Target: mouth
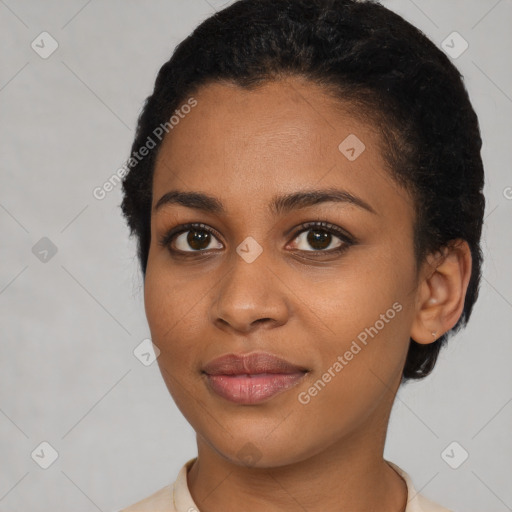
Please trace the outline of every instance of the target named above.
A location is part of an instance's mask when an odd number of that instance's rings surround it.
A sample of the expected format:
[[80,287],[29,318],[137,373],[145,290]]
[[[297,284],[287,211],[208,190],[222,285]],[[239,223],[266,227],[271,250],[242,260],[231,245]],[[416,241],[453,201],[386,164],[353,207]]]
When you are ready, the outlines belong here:
[[309,370],[267,353],[252,353],[247,355],[228,354],[212,361],[205,365],[202,371],[205,376],[209,389],[228,401],[240,404],[255,404],[269,399],[297,385],[304,377]]

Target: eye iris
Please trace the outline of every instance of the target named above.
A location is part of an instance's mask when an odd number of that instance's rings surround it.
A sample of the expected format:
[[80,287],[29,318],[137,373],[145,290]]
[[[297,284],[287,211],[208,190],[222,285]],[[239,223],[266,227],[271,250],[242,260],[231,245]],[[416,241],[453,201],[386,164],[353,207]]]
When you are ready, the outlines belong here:
[[187,239],[187,243],[194,249],[199,250],[207,248],[209,244],[211,235],[207,231],[201,230],[190,230]]
[[[314,248],[319,250],[329,246],[330,242],[331,234],[325,231],[316,229],[318,230],[310,230],[307,239],[308,243]],[[318,242],[320,245],[320,247],[317,246]]]

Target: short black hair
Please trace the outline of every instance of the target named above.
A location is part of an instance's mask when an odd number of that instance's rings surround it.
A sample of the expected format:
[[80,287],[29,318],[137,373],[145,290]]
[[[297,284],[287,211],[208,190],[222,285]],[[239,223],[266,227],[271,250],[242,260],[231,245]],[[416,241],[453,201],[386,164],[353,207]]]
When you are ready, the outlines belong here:
[[[353,105],[378,128],[385,146],[384,154],[390,173],[396,181],[410,192],[415,202],[414,248],[417,266],[429,254],[449,245],[457,238],[467,241],[472,255],[472,270],[462,314],[455,326],[433,343],[421,344],[411,339],[401,381],[424,378],[432,371],[440,350],[450,335],[466,325],[478,295],[483,257],[480,246],[485,200],[483,195],[484,173],[480,152],[482,143],[477,115],[472,107],[461,74],[446,55],[418,29],[396,14],[375,1],[337,0],[239,0],[205,20],[176,47],[169,61],[162,66],[157,76],[153,92],[146,100],[139,118],[131,154],[144,146],[156,127],[165,125],[174,111],[202,86],[211,83],[231,83],[248,89],[289,76],[302,77],[320,85],[344,104]],[[150,227],[153,170],[162,139],[153,140],[155,146],[144,159],[133,162],[123,181],[123,200],[121,206],[132,236],[137,236],[140,265],[145,278],[151,235]]]

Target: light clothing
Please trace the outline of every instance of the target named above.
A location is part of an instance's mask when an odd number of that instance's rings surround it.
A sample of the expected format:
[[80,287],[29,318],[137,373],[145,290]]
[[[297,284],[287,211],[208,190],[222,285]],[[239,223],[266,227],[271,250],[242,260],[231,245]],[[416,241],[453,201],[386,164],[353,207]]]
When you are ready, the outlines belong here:
[[[167,485],[146,498],[128,507],[118,512],[200,512],[199,508],[194,502],[190,493],[187,482],[187,472],[197,458],[193,458],[186,462],[179,472],[174,483]],[[407,485],[408,495],[408,500],[407,507],[405,512],[451,512],[451,511],[429,500],[416,491],[409,475],[394,463],[386,461],[405,481]]]

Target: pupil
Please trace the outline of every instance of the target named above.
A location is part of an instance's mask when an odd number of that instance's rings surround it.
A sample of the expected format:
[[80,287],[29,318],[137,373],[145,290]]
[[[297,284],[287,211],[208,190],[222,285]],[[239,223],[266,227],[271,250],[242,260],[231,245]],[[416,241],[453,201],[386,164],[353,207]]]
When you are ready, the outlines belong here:
[[[313,230],[309,232],[307,240],[310,245],[316,249],[322,249],[329,246],[330,242],[330,238],[331,234],[321,230]],[[321,246],[317,246],[318,243]]]
[[193,231],[191,230],[187,237],[187,241],[190,246],[194,249],[199,250],[207,248],[209,244],[210,239],[210,235],[208,232],[204,231],[197,230]]

